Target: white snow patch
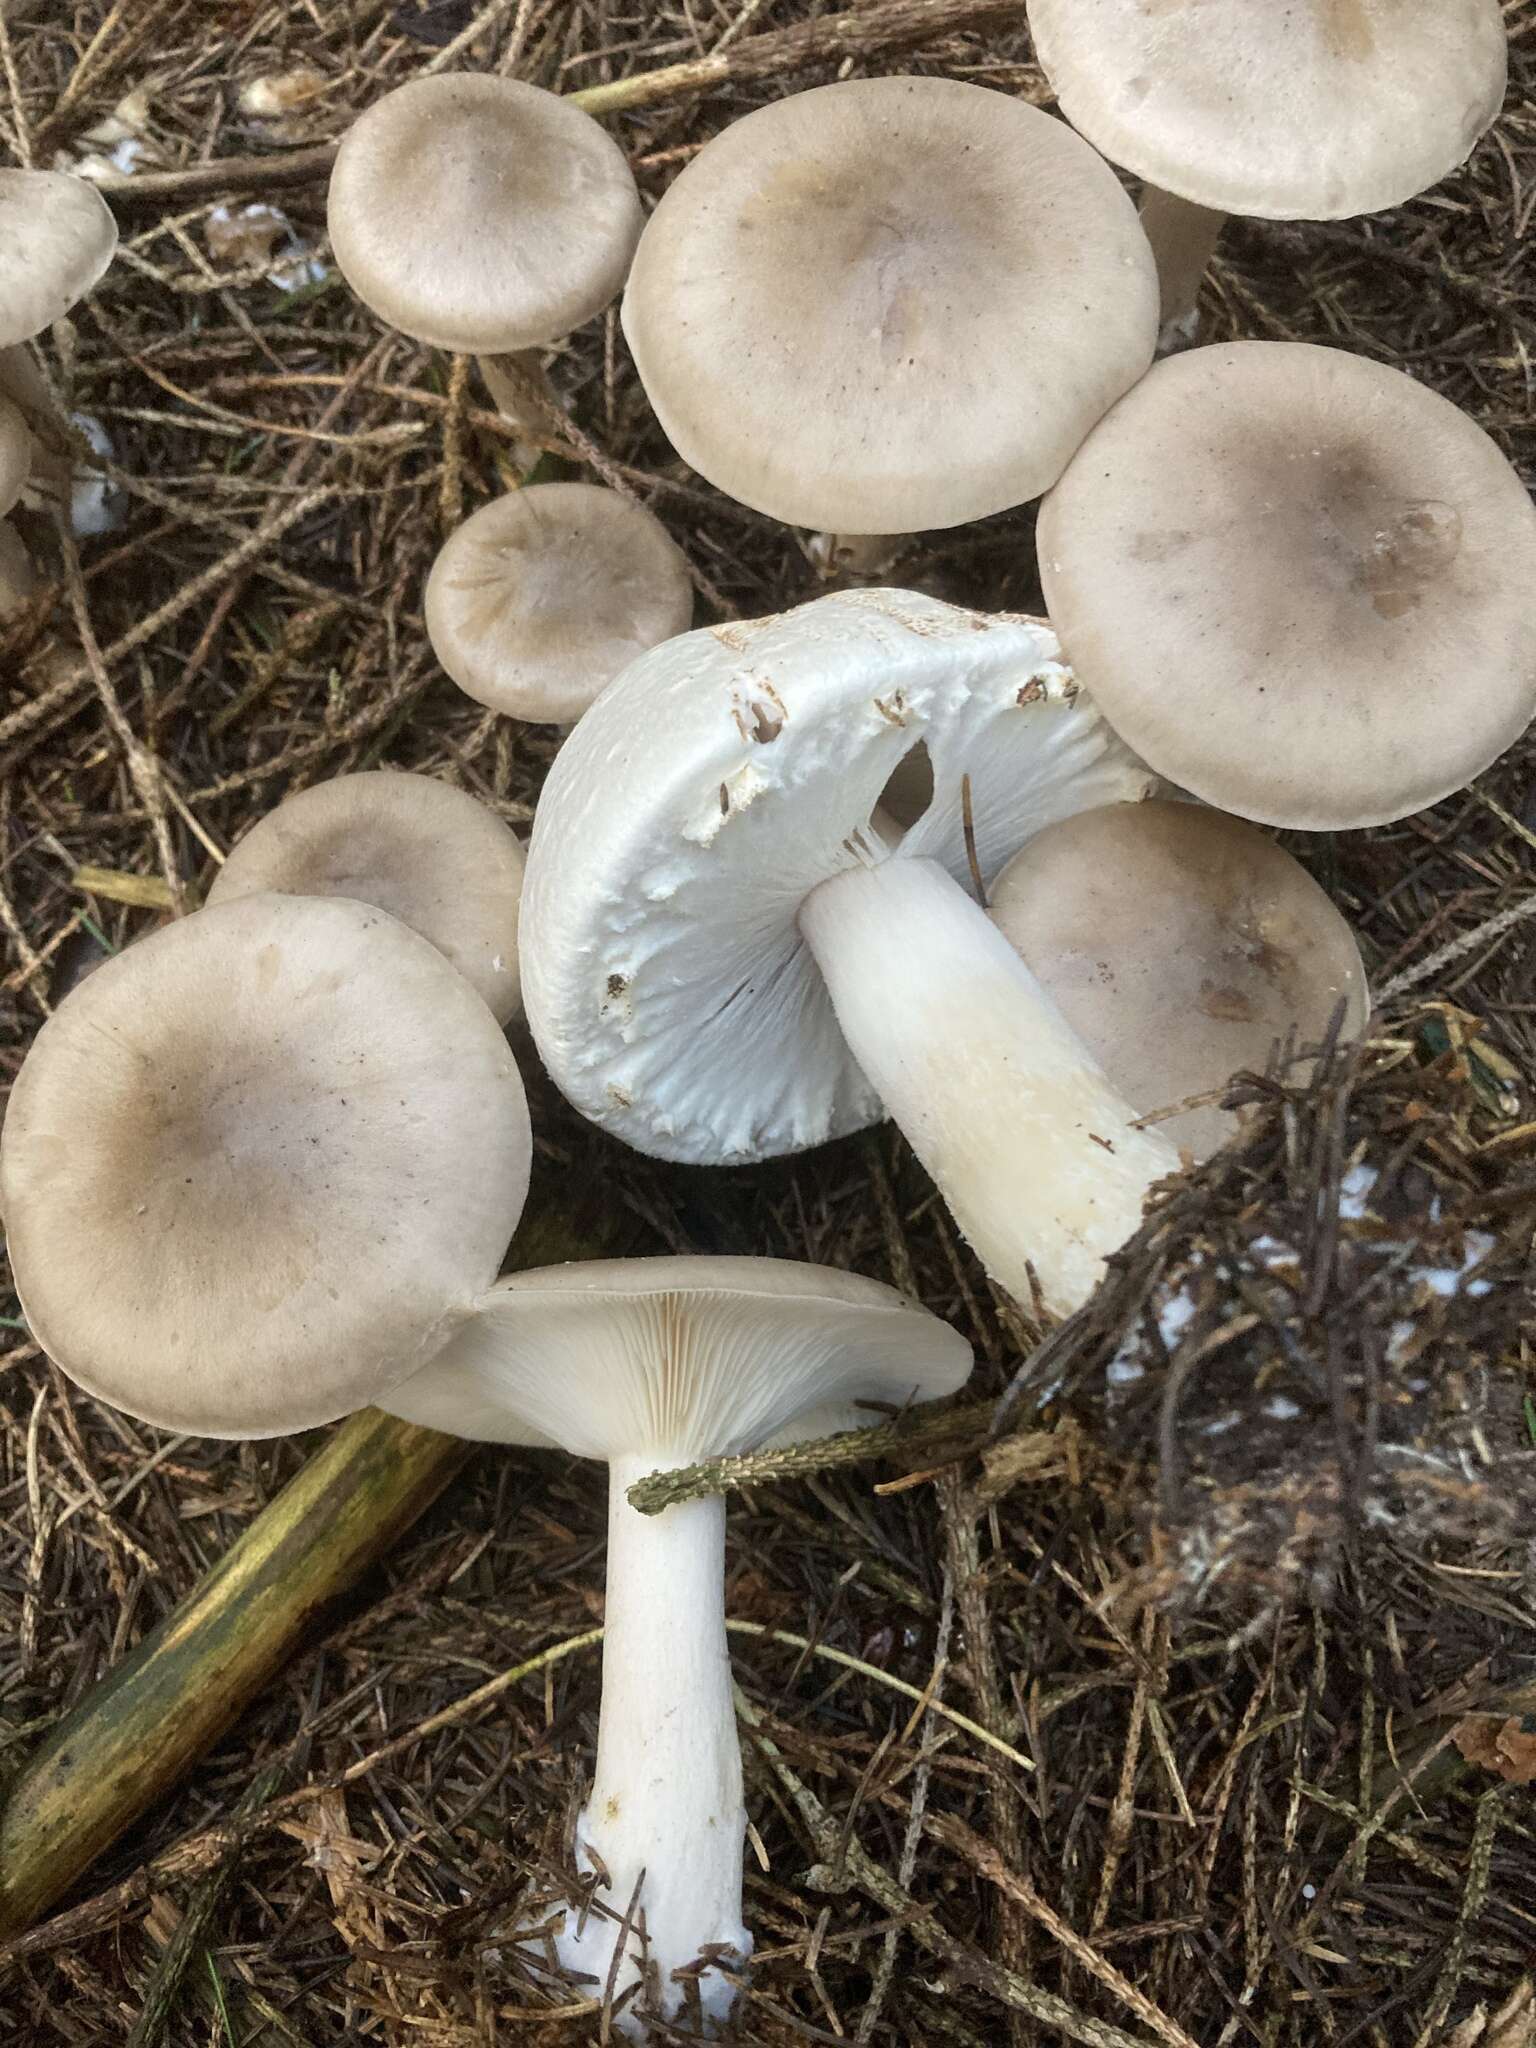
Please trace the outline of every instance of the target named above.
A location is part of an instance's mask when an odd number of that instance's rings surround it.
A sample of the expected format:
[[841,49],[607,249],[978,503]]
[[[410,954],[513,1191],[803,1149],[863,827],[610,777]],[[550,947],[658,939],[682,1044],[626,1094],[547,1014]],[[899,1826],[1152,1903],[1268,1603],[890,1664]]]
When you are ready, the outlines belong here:
[[1341,1178],[1338,1209],[1341,1220],[1359,1220],[1368,1213],[1368,1197],[1374,1189],[1378,1176],[1374,1168],[1362,1163],[1358,1163],[1349,1168]]
[[1195,1314],[1195,1303],[1188,1293],[1182,1291],[1172,1296],[1160,1309],[1157,1318],[1157,1329],[1164,1345],[1171,1351]]

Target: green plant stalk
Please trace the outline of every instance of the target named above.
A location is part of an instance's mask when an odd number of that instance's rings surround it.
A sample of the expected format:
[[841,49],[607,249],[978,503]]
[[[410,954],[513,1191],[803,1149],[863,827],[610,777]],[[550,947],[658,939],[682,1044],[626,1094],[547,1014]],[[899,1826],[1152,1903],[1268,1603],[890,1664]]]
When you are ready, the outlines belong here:
[[[223,1734],[294,1652],[318,1633],[328,1609],[420,1516],[467,1461],[475,1446],[368,1409],[344,1421],[183,1602],[59,1722],[6,1787],[0,1807],[0,1940],[24,1930],[56,1903],[109,1845],[168,1792]],[[521,1226],[513,1249],[516,1268],[627,1253],[638,1233],[628,1219],[546,1203]]]

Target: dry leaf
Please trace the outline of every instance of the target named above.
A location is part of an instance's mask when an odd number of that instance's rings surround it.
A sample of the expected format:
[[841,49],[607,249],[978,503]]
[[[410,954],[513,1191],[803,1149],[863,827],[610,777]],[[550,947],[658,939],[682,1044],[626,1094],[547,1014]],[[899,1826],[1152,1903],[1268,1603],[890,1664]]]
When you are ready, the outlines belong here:
[[1482,2003],[1440,2040],[1439,2048],[1536,2048],[1536,1989],[1529,1978],[1524,1978],[1491,2017]]
[[329,83],[326,75],[310,66],[300,66],[288,71],[259,77],[247,83],[239,93],[239,105],[242,112],[255,118],[268,119],[281,116],[310,101],[324,91]]
[[1499,1718],[1491,1715],[1469,1715],[1456,1725],[1453,1734],[1457,1747],[1465,1760],[1491,1771],[1511,1784],[1524,1785],[1536,1783],[1536,1716]]
[[363,1883],[363,1872],[377,1862],[382,1852],[376,1846],[351,1835],[344,1793],[339,1787],[318,1789],[305,1817],[280,1823],[281,1830],[306,1846],[309,1864],[324,1874],[333,1910],[334,1923],[350,1948],[360,1941],[374,1947],[382,1941],[382,1930]]

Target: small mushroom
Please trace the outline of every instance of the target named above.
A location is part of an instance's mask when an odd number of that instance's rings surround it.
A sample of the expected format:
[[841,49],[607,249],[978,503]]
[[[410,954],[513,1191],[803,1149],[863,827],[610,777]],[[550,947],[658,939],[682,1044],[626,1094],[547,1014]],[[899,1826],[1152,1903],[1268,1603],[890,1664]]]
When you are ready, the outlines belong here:
[[0,398],[19,410],[31,435],[29,469],[24,488],[25,502],[56,506],[66,502],[70,494],[73,462],[69,446],[70,424],[61,411],[25,343],[0,349]]
[[1165,329],[1176,329],[1193,314],[1198,285],[1227,214],[1273,219],[1333,219],[1392,208],[1434,184],[1463,161],[1497,114],[1505,89],[1508,49],[1498,0],[1290,0],[1283,7],[1258,0],[1201,0],[1201,5],[1149,5],[1147,0],[1026,0],[1035,51],[1067,117],[1097,149],[1147,182],[1143,218],[1159,261]]
[[[551,1076],[577,1108],[645,1153],[706,1164],[793,1152],[892,1115],[932,1173],[962,1229],[993,1276],[1027,1302],[1033,1273],[1050,1307],[1074,1307],[1094,1286],[1103,1256],[1135,1228],[1149,1183],[1178,1165],[1168,1141],[1144,1131],[974,898],[971,873],[989,879],[1031,834],[1080,808],[1147,795],[1152,780],[1078,689],[1042,622],[977,615],[903,590],[837,592],[782,616],[677,637],[632,664],[591,707],[554,761],[535,817],[523,903],[523,985],[529,1023]],[[897,765],[917,747],[928,753],[933,796],[904,834],[883,817],[882,796]]]
[[19,534],[9,520],[0,520],[0,624],[4,624],[25,606],[38,588],[38,577],[30,556]]
[[[352,290],[387,324],[434,346],[484,357],[538,351],[597,314],[621,289],[643,219],[634,180],[619,146],[592,118],[556,95],[517,80],[457,73],[416,79],[383,96],[352,125],[340,145],[329,188],[328,223],[335,259]],[[543,379],[536,352],[518,365],[527,376]]]
[[1108,167],[1062,123],[1007,95],[944,78],[906,77],[850,81],[795,94],[746,115],[707,144],[674,182],[644,229],[623,303],[623,325],[648,396],[675,448],[697,471],[738,500],[787,523],[828,530],[844,548],[859,538],[956,525],[1035,497],[1054,481],[1086,431],[1150,364],[1156,331],[1156,269],[1131,205]]
[[534,484],[485,504],[451,535],[433,565],[424,594],[427,632],[439,662],[463,691],[491,709],[521,719],[573,725],[609,680],[639,654],[690,626],[694,592],[686,559],[651,511],[610,489],[578,482]]
[[752,1945],[741,1912],[745,1813],[724,1616],[725,1499],[686,1500],[649,1517],[629,1505],[627,1489],[646,1474],[784,1439],[829,1404],[867,1401],[900,1406],[954,1392],[971,1372],[971,1349],[954,1330],[876,1281],[822,1267],[760,1258],[673,1257],[567,1266],[515,1275],[496,1284],[446,1351],[383,1399],[391,1413],[465,1437],[560,1448],[609,1463],[609,1527],[602,1698],[594,1782],[576,1828],[577,1862],[594,1877],[593,1903],[571,1910],[554,1943],[563,1965],[596,1993],[633,1994],[618,2013],[619,2028],[635,2037],[689,2005],[706,2025],[725,2019]]
[[367,1403],[428,1360],[493,1280],[526,1196],[532,1142],[522,1084],[502,1033],[478,996],[431,945],[382,912],[354,901],[256,895],[200,913],[149,935],[81,981],[39,1032],[12,1089],[0,1144],[0,1195],[15,1283],[35,1338],[85,1390],[153,1424],[223,1437],[264,1437],[324,1423]]
[[21,410],[0,394],[0,517],[10,511],[19,500],[32,464],[33,440]]
[[1039,512],[1037,547],[1047,607],[1076,673],[1121,735],[1170,782],[1257,822],[1319,830],[1393,821],[1462,787],[1516,740],[1536,712],[1536,512],[1519,478],[1491,439],[1459,409],[1400,372],[1332,348],[1243,340],[1163,361],[1095,429]]
[[[1276,1041],[1320,1042],[1341,1002],[1345,1038],[1359,1035],[1370,1006],[1356,939],[1331,900],[1298,862],[1255,827],[1199,805],[1152,800],[1082,811],[1037,833],[1003,869],[991,891],[990,915],[1126,1099],[1147,1116],[1191,1097],[1219,1091],[1241,1069],[1263,1072]],[[1158,1119],[1159,1132],[1203,1158],[1233,1132],[1236,1118],[1214,1104]]]
[[494,812],[461,790],[424,775],[378,771],[340,777],[291,795],[258,822],[232,850],[207,893],[210,906],[265,891],[297,896],[346,897],[381,908],[433,944],[462,974],[504,1025],[518,1010],[518,923],[524,859],[518,840]]
[[0,297],[0,349],[24,342],[59,319],[94,286],[109,266],[117,244],[116,221],[101,194],[85,180],[57,172],[16,169],[0,169],[0,277],[5,285]]

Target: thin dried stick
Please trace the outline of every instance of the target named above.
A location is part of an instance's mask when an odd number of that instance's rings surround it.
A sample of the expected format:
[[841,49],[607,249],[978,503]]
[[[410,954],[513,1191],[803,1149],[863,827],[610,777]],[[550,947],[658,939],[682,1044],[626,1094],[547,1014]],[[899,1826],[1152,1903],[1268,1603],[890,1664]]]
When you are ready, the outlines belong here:
[[[782,74],[803,66],[855,60],[906,48],[1017,13],[1017,0],[881,0],[876,4],[749,37],[696,60],[652,70],[569,93],[572,104],[595,116],[662,104],[721,87]],[[329,175],[338,145],[328,142],[277,157],[239,155],[175,171],[106,176],[98,181],[99,190],[124,205],[175,203],[232,190],[277,190],[317,182]]]

